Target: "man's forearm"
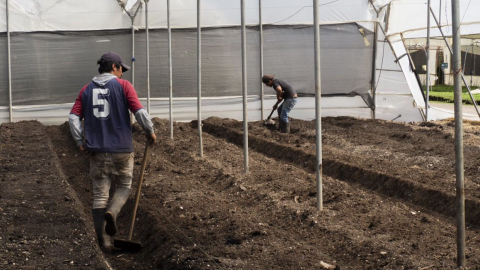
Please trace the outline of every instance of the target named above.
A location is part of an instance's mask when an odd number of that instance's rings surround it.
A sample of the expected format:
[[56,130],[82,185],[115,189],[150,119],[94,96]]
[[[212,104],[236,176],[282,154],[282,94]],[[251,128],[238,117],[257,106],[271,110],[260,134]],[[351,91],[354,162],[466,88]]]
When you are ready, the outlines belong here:
[[77,146],[83,145],[83,139],[84,141],[83,135],[83,131],[80,117],[74,114],[70,114],[69,117],[69,123],[70,129],[72,136],[76,142],[77,144]]
[[135,113],[135,117],[138,123],[139,123],[143,130],[149,134],[154,133],[153,123],[151,121],[150,116],[146,110],[144,109],[140,109]]

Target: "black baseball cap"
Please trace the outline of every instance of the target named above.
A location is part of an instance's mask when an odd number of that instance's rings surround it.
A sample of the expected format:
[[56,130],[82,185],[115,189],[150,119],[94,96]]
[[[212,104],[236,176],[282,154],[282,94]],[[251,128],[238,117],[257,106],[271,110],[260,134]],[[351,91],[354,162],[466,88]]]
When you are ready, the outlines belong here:
[[119,54],[114,52],[110,52],[103,54],[101,57],[101,59],[103,59],[108,62],[114,62],[119,63],[122,67],[122,72],[124,72],[128,71],[131,67],[125,64]]

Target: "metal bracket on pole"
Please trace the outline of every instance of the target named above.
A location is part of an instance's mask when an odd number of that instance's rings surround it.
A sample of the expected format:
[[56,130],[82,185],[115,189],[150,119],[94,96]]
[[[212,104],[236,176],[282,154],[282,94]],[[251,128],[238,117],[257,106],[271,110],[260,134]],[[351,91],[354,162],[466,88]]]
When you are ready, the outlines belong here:
[[[480,117],[480,111],[479,111],[477,103],[474,97],[471,92],[471,89],[466,80],[464,76],[463,72],[459,72],[461,73],[461,77],[465,86],[466,86],[470,97],[472,101],[476,111],[479,117]],[[432,16],[435,20],[439,30],[451,54],[453,55],[453,51],[450,45],[447,40],[439,23],[435,14],[431,8],[430,7],[430,11],[432,15]]]
[[[117,0],[117,1],[120,6],[125,12],[129,17],[131,20],[132,45],[131,70],[132,77],[131,82],[133,87],[135,84],[135,79],[134,81],[135,75],[135,60],[136,60],[134,55],[135,49],[135,28],[134,21],[137,14],[141,6],[141,4],[139,4],[133,15],[125,8],[125,0]],[[133,113],[130,114],[132,124],[135,120]]]
[[139,4],[137,8],[134,13],[135,14],[130,14],[130,13],[127,9],[126,11],[125,5],[125,1],[123,0],[117,0],[117,1],[120,6],[133,21],[135,19],[137,12],[138,14],[139,9],[141,6],[141,4]]

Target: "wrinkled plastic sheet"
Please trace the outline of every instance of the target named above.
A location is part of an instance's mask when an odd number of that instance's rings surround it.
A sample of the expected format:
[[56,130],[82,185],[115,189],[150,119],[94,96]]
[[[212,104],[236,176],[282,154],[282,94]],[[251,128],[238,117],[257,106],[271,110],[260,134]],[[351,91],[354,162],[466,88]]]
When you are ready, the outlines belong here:
[[[10,0],[11,32],[56,31],[89,31],[119,29],[128,29],[131,25],[131,19],[122,9],[116,0],[45,1]],[[313,8],[311,0],[262,0],[262,19],[264,24],[313,24]],[[320,0],[320,20],[324,23],[337,23],[371,21],[376,18],[367,0]],[[241,13],[239,1],[211,0],[201,0],[202,27],[239,26]],[[195,27],[197,23],[197,0],[171,0],[171,27],[176,28],[186,28]],[[167,8],[166,1],[148,1],[149,23],[149,28],[167,28]],[[245,0],[245,17],[246,24],[259,24],[259,0]],[[6,32],[6,8],[5,1],[0,1],[0,32]],[[134,20],[135,26],[143,29],[145,25],[145,8],[141,6]],[[136,8],[135,1],[126,1],[126,8],[131,15],[135,14]]]

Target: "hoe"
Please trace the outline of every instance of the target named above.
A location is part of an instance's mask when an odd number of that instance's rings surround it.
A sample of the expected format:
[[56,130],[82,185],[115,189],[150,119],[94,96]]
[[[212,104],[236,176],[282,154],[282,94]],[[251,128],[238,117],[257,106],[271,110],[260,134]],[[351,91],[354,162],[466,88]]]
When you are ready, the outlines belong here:
[[129,231],[128,240],[124,240],[114,239],[114,246],[123,250],[132,252],[136,252],[140,251],[142,247],[141,243],[132,241],[132,237],[135,220],[140,197],[142,184],[144,176],[144,173],[147,161],[148,152],[149,152],[150,143],[148,139],[146,144],[143,158],[142,165],[138,187],[136,191],[136,195],[134,207]]
[[270,119],[272,115],[275,110],[276,109],[273,109],[267,119],[264,121],[264,125],[275,125],[275,121],[271,119]]

